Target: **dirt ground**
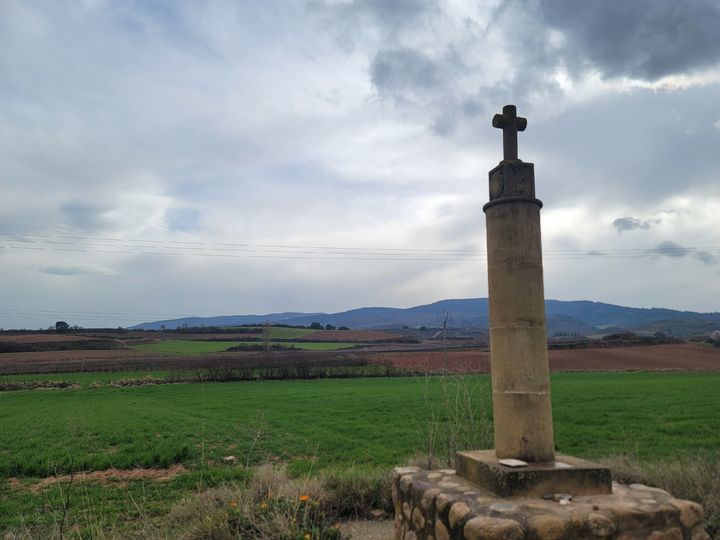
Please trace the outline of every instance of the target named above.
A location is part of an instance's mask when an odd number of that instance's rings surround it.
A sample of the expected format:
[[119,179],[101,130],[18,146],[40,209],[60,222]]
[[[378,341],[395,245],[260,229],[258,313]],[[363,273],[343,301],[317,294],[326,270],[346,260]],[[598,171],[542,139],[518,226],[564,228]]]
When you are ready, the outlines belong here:
[[[688,343],[664,345],[617,347],[613,348],[549,350],[550,371],[633,371],[637,370],[656,371],[674,370],[683,371],[720,371],[720,349]],[[456,373],[490,372],[490,353],[475,351],[450,351],[445,355],[441,352],[431,352],[399,353],[383,353],[375,355],[376,360],[398,367],[434,371],[445,370]]]
[[[123,484],[129,480],[148,479],[159,481],[167,481],[188,470],[182,465],[176,464],[167,469],[146,469],[140,468],[127,470],[111,469],[96,471],[79,472],[72,475],[61,475],[44,478],[30,486],[29,490],[33,492],[38,492],[50,486],[60,482],[64,483],[73,482],[95,481],[103,483],[107,483],[111,482]],[[11,478],[7,481],[14,489],[18,489],[22,486],[18,479]]]
[[353,540],[393,540],[394,536],[394,520],[384,520],[382,521],[350,521],[342,524],[340,529],[343,538],[350,538]]
[[[258,353],[246,352],[184,356],[170,356],[136,351],[131,349],[112,350],[75,350],[0,354],[0,374],[71,372],[76,371],[116,371],[156,369],[179,370],[222,363],[235,367],[270,365],[285,358],[285,362],[301,359],[321,363],[330,361],[337,366],[365,360],[372,362],[425,372],[485,373],[490,371],[490,353],[474,350],[450,350],[445,354],[441,351],[365,352],[298,352],[276,353],[268,360]],[[595,349],[579,349],[549,350],[550,371],[667,371],[720,371],[720,349],[689,343],[663,345],[618,347]]]
[[58,342],[62,342],[85,341],[95,339],[95,338],[86,336],[58,334],[18,334],[14,335],[0,335],[0,342],[9,343],[35,343]]
[[304,341],[317,341],[340,342],[374,342],[394,340],[398,339],[400,335],[388,332],[378,331],[328,330],[318,330],[306,335],[301,339]]

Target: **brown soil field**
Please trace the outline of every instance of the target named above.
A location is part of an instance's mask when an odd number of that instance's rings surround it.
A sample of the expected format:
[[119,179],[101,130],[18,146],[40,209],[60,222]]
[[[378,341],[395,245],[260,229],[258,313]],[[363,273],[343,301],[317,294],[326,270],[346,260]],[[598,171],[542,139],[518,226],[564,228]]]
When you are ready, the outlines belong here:
[[119,371],[130,368],[123,368],[127,363],[141,365],[140,361],[151,355],[147,353],[141,359],[136,351],[124,349],[116,350],[77,350],[7,353],[0,354],[0,374],[36,373],[69,371],[102,371],[111,369]]
[[[720,371],[720,349],[687,343],[666,345],[621,347],[597,349],[549,350],[550,371],[662,371],[666,370],[687,371]],[[374,361],[402,368],[434,372],[445,370],[453,373],[490,372],[490,353],[477,351],[448,351],[445,356],[440,350],[429,352],[399,353],[382,353],[374,355]]]
[[[472,350],[427,351],[369,352],[351,351],[277,351],[269,355],[259,352],[227,352],[188,356],[174,356],[124,349],[114,350],[73,350],[0,354],[0,374],[41,373],[54,373],[80,371],[121,371],[158,369],[167,370],[183,370],[214,366],[225,366],[233,368],[266,367],[304,362],[314,365],[361,365],[365,363],[381,364],[421,372],[484,373],[490,370],[490,353],[482,351]],[[597,349],[549,350],[550,371],[666,371],[720,371],[720,349],[687,343],[663,345],[620,347]]]
[[302,341],[325,342],[372,342],[396,340],[404,337],[399,334],[381,331],[364,331],[342,330],[318,330],[303,336]]
[[59,342],[85,341],[95,339],[92,337],[83,336],[71,334],[17,334],[15,335],[0,335],[0,342],[11,343],[36,343]]
[[221,352],[187,356],[171,356],[161,353],[141,352],[125,349],[117,350],[78,350],[14,353],[0,353],[0,375],[56,373],[87,372],[112,372],[158,370],[179,371],[212,368],[227,368],[232,369],[290,367],[300,364],[311,367],[329,366],[334,367],[367,365],[373,360],[367,354],[335,351],[275,351],[268,353],[251,351],[247,352]]

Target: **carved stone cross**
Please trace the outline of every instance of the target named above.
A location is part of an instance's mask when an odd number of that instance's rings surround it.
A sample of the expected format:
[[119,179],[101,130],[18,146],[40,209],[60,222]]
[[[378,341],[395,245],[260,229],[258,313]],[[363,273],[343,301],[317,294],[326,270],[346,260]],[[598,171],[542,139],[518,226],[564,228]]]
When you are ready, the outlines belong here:
[[527,118],[517,117],[515,105],[507,105],[503,107],[503,114],[497,114],[493,117],[492,126],[503,130],[504,160],[518,160],[518,155],[517,131],[525,131],[527,124]]

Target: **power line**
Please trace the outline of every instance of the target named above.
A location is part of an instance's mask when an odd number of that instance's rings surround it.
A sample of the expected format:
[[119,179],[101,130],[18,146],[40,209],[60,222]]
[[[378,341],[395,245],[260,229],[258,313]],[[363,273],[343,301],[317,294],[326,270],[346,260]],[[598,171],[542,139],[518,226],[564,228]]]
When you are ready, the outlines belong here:
[[[8,251],[45,251],[134,255],[195,256],[223,258],[356,260],[381,261],[441,261],[484,260],[485,250],[417,248],[371,248],[361,247],[217,242],[129,239],[82,236],[0,233],[0,249]],[[689,255],[709,255],[720,254],[720,247],[715,246],[701,247],[660,247],[650,248],[600,249],[544,249],[544,258],[548,260],[565,260],[595,258],[639,258],[663,255],[673,257]]]

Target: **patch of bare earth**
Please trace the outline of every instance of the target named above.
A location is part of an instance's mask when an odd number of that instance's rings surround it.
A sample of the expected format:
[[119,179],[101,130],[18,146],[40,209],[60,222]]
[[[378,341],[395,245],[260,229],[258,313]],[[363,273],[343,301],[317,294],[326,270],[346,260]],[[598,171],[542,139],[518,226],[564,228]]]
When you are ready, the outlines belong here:
[[[665,345],[618,347],[613,348],[552,350],[548,352],[551,371],[667,371],[720,371],[720,348],[713,348],[687,343]],[[428,352],[382,353],[374,355],[374,361],[402,368],[433,372],[445,371],[452,373],[487,373],[490,369],[490,353],[478,351],[448,351],[445,355],[441,350]]]
[[0,342],[9,343],[37,343],[60,342],[75,342],[92,340],[93,338],[85,336],[57,334],[20,334],[18,335],[0,335]]
[[121,485],[129,481],[138,480],[142,480],[167,481],[188,470],[181,464],[177,464],[165,469],[144,469],[140,468],[127,470],[121,470],[112,468],[108,470],[79,472],[72,475],[63,475],[44,478],[38,482],[33,484],[28,488],[35,493],[47,488],[57,483],[80,482],[93,481],[103,483],[115,483]]
[[349,536],[350,538],[368,540],[392,540],[394,537],[394,520],[384,520],[382,521],[351,521],[342,523],[340,529],[343,537]]
[[335,342],[374,342],[396,340],[401,336],[397,334],[381,331],[364,331],[342,330],[317,330],[302,337],[302,341]]

